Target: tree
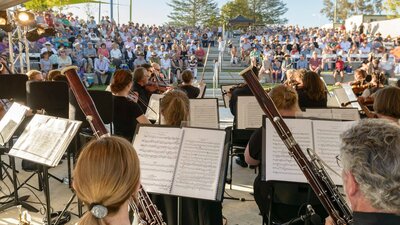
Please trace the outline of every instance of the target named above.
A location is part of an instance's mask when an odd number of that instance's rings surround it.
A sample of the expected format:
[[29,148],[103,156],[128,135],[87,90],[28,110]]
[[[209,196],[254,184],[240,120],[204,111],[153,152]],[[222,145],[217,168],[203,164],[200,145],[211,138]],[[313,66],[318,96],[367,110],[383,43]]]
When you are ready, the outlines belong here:
[[179,26],[190,26],[192,27],[207,24],[213,16],[218,13],[217,3],[212,0],[171,0],[171,2],[166,4],[172,8],[171,13],[167,16],[172,20],[171,23]]
[[[358,15],[362,14],[371,15],[376,13],[381,14],[382,10],[382,4],[383,0],[324,0],[323,5],[324,5],[320,12],[326,16],[332,21],[334,21],[334,12],[335,6],[334,2],[337,1],[337,22],[344,22],[344,20],[353,15]],[[397,0],[391,0],[396,2]]]
[[396,18],[400,16],[400,1],[396,0],[387,0],[384,5],[384,8],[388,11],[394,14]]
[[221,8],[221,16],[226,24],[228,20],[240,15],[255,20],[259,24],[279,24],[286,23],[287,19],[282,17],[287,11],[286,4],[281,0],[235,0],[227,3]]

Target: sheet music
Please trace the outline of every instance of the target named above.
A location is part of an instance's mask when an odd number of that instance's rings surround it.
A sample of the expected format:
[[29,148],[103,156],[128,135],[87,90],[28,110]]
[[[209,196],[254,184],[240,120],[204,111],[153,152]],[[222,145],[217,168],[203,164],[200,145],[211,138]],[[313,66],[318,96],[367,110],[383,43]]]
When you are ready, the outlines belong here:
[[[266,146],[265,150],[266,158],[265,168],[266,180],[281,180],[297,182],[307,182],[302,172],[294,159],[290,156],[287,148],[284,144],[271,123],[268,118],[266,121]],[[311,120],[303,119],[285,119],[285,121],[292,133],[295,139],[304,152],[307,148],[313,148],[313,142],[311,134],[312,132]]]
[[219,128],[218,104],[218,99],[190,99],[190,126],[193,127],[215,128]]
[[230,92],[230,89],[238,85],[221,85],[221,90],[224,102],[225,108],[229,108],[230,95],[229,97],[226,93]]
[[349,101],[356,101],[350,104],[352,105],[347,107],[349,107],[358,108],[358,110],[361,110],[361,106],[358,104],[357,99],[357,98],[354,93],[351,86],[348,84],[342,84],[343,89],[344,89],[346,94],[348,97]]
[[334,92],[329,92],[331,93],[327,95],[327,107],[341,107],[340,103],[337,97],[335,96]]
[[57,165],[72,139],[80,127],[81,122],[36,114],[26,128],[9,153],[10,155],[52,167]]
[[255,97],[256,96],[238,96],[237,105],[237,110],[236,114],[237,122],[237,129],[256,128],[258,128],[262,126],[262,117],[264,114]]
[[224,144],[226,132],[222,130],[213,130],[189,128],[183,128],[184,132],[183,138],[182,149],[178,160],[177,171],[175,175],[172,191],[172,194],[203,199],[215,200],[216,198],[218,184],[221,168],[221,164],[224,148]]
[[324,119],[332,119],[332,113],[331,109],[327,108],[317,108],[319,109],[313,108],[306,108],[306,111],[301,113],[303,117],[317,118]]
[[342,88],[337,88],[339,89],[334,89],[334,93],[337,100],[340,105],[343,103],[349,102],[350,101],[348,95],[347,97],[346,91]]
[[[335,121],[323,121],[313,120],[313,130],[315,150],[319,157],[325,161],[325,163],[335,171],[341,171],[341,168],[337,164],[336,160],[336,156],[339,155],[341,143],[340,134],[352,126],[356,122],[352,121],[341,122]],[[342,185],[342,180],[340,176],[338,176],[328,169],[326,170],[332,179],[334,183],[338,185]]]
[[18,103],[14,102],[10,108],[1,120],[0,123],[0,145],[4,146],[10,139],[19,126],[22,122],[25,117],[25,115],[29,108],[26,107]]
[[172,182],[181,141],[183,131],[179,128],[165,127],[151,127],[141,126],[138,133],[134,138],[134,142],[133,145],[138,154],[141,165],[141,182],[148,192],[167,194],[170,194]]
[[359,112],[357,108],[332,108],[332,119],[345,120],[355,121],[360,120],[360,116]]
[[[149,101],[147,109],[145,115],[149,120],[155,120],[157,124],[159,120],[160,106],[160,98],[161,100],[164,96],[165,95],[156,94],[152,94]],[[154,109],[155,112],[153,112]],[[152,108],[153,110],[151,110]]]

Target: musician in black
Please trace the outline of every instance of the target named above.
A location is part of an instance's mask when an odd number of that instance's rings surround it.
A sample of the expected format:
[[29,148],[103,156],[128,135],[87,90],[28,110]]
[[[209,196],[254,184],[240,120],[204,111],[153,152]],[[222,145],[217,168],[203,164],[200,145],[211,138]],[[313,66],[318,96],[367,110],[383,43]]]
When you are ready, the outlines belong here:
[[183,90],[187,95],[190,98],[188,99],[193,99],[197,98],[200,93],[200,89],[192,85],[193,77],[193,75],[191,71],[189,70],[185,70],[182,74],[182,79],[183,83],[179,86],[179,89]]
[[139,67],[134,70],[133,77],[134,83],[132,89],[132,91],[136,93],[138,96],[138,103],[140,107],[143,112],[146,112],[148,103],[149,103],[149,99],[151,95],[151,93],[147,88],[146,90],[146,86],[148,83],[150,75],[150,72],[143,67]]
[[[279,112],[283,117],[294,117],[296,113],[300,111],[298,104],[298,97],[297,93],[293,88],[289,86],[280,85],[273,88],[269,93]],[[258,166],[260,171],[262,170],[261,158],[262,146],[262,129],[258,128],[253,134],[250,139],[245,151],[245,160],[249,165]],[[262,180],[260,172],[257,177],[255,178],[253,186],[254,190],[254,197],[262,216],[266,219],[268,212],[268,207],[272,197],[269,197],[269,191],[272,187]],[[298,206],[294,206],[293,208],[285,207],[285,214],[290,213],[286,210],[293,210],[297,213]],[[280,218],[276,215],[272,215],[274,216],[274,221],[286,222],[285,219],[287,218]],[[294,213],[293,217],[297,215]],[[296,192],[297,195],[297,189]]]
[[[252,96],[254,95],[247,84],[240,84],[235,87],[231,89],[231,91],[226,94],[230,95],[229,106],[231,112],[234,117],[235,124],[237,120],[236,115],[237,104],[238,96]],[[239,154],[235,161],[236,163],[242,167],[246,167],[248,166],[244,159],[244,156],[241,154]],[[257,67],[253,67],[254,74],[258,74],[258,70]],[[248,140],[249,139],[247,139],[243,141],[245,146]],[[242,140],[239,140],[240,144],[241,144]]]
[[[339,157],[339,163],[343,169],[342,176],[346,196],[353,213],[354,225],[389,225],[400,224],[400,137],[400,129],[398,124],[386,120],[374,119],[364,119],[354,126],[342,134],[342,145]],[[324,224],[329,225],[334,224],[329,217]]]
[[128,70],[117,70],[114,75],[114,77],[110,87],[112,92],[114,96],[114,111],[113,115],[114,133],[125,138],[129,141],[132,141],[135,130],[138,123],[145,124],[150,124],[149,120],[145,116],[139,105],[131,99],[128,98],[131,89],[133,84],[131,72]]

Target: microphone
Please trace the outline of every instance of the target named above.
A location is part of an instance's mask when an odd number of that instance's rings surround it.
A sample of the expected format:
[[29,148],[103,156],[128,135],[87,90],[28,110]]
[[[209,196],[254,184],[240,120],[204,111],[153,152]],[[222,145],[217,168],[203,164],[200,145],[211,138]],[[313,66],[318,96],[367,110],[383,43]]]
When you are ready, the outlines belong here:
[[320,216],[316,214],[314,210],[311,205],[307,205],[307,213],[296,218],[291,220],[288,222],[281,224],[282,225],[289,225],[302,221],[306,221],[304,220],[310,219],[311,223],[314,225],[321,225],[322,221]]

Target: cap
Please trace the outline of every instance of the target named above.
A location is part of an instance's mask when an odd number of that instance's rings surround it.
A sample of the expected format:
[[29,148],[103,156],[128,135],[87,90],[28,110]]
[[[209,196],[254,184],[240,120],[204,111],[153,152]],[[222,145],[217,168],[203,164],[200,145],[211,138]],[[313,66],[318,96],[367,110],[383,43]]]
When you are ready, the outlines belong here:
[[44,45],[48,45],[52,46],[52,44],[48,41],[44,43]]

